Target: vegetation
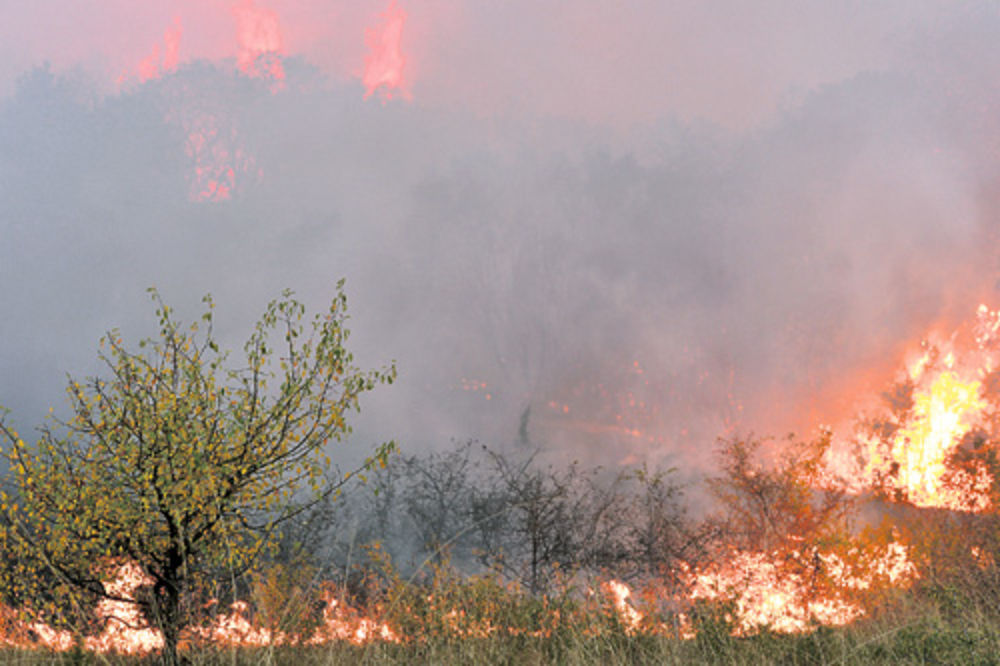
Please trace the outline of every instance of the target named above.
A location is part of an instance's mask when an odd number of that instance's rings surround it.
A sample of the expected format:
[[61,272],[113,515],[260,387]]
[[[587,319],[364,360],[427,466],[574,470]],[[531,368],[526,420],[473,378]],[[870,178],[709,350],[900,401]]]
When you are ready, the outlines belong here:
[[[327,457],[327,445],[349,433],[347,417],[363,393],[395,378],[395,368],[362,373],[347,350],[346,299],[340,286],[329,312],[303,327],[304,307],[287,294],[267,307],[235,366],[213,340],[211,299],[200,322],[183,328],[153,291],[161,333],[131,352],[114,330],[101,343],[106,376],[69,384],[70,417],[51,420],[31,445],[0,420],[10,474],[0,504],[0,640],[29,644],[51,626],[71,629],[76,646],[50,653],[0,649],[0,658],[9,663],[325,664],[456,663],[766,664],[1000,663],[1000,484],[993,483],[986,498],[959,505],[913,501],[904,464],[895,459],[899,433],[919,437],[921,398],[912,379],[886,395],[886,409],[860,425],[874,479],[863,496],[830,473],[831,434],[777,442],[736,435],[718,442],[718,475],[705,484],[715,503],[707,515],[690,516],[674,469],[590,469],[528,448],[526,410],[519,446],[511,452],[467,442],[431,454],[390,456],[392,445],[380,446],[354,475],[337,473]],[[999,479],[998,401],[947,460],[949,471],[933,489],[948,497],[968,491],[970,478]],[[152,626],[162,634],[163,648],[141,658],[85,650],[108,623],[108,601],[139,610],[134,618],[121,611],[112,621]],[[951,395],[976,397],[979,388],[948,370],[934,381]],[[125,565],[138,567],[132,591],[113,581]],[[766,609],[780,604],[793,621],[781,626]]]
[[[722,618],[707,612],[701,619],[697,639],[627,633],[606,608],[591,607],[587,625],[581,624],[583,613],[549,635],[535,636],[506,632],[485,637],[463,636],[444,627],[441,615],[418,615],[409,626],[428,639],[400,644],[376,642],[358,646],[345,642],[313,647],[243,648],[205,648],[188,653],[191,664],[207,666],[257,665],[332,666],[340,664],[594,664],[764,664],[868,666],[874,664],[1000,664],[1000,588],[959,590],[935,583],[906,593],[871,617],[842,628],[819,627],[815,632],[788,635],[764,632],[748,637],[734,637]],[[8,650],[0,652],[2,662],[30,666],[45,664],[109,664],[130,666],[150,663],[148,658],[70,652],[61,654]],[[514,595],[503,610],[506,618],[523,626],[538,626],[539,617],[550,617],[554,606],[528,596]],[[453,595],[465,595],[461,609],[472,615],[496,606],[495,590],[484,588],[481,582],[466,583],[463,589],[452,590]]]
[[[309,337],[304,336],[304,307],[288,293],[268,306],[244,348],[245,360],[231,368],[212,335],[212,299],[200,321],[184,329],[153,290],[160,326],[159,338],[142,341],[138,352],[130,351],[115,330],[101,341],[106,377],[68,383],[72,417],[44,427],[36,444],[26,442],[8,426],[0,425],[8,443],[3,453],[12,471],[14,488],[2,496],[3,523],[0,537],[8,564],[0,574],[3,590],[16,605],[50,622],[79,627],[92,617],[94,603],[102,598],[122,600],[122,592],[108,585],[121,561],[134,563],[148,580],[148,593],[136,598],[143,615],[164,634],[164,661],[176,664],[180,630],[201,602],[197,595],[221,579],[241,577],[275,542],[279,526],[336,492],[345,479],[331,475],[325,446],[350,431],[345,418],[363,393],[395,377],[395,369],[359,372],[346,348],[346,298],[340,286],[328,312],[314,318]],[[383,445],[368,464],[383,463],[390,449]],[[276,329],[281,340],[270,340]]]

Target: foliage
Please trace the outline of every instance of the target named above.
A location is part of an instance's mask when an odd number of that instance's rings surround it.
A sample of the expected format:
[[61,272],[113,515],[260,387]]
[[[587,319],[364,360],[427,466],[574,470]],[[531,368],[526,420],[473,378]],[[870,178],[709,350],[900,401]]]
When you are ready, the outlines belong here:
[[[219,577],[235,577],[248,570],[274,542],[277,527],[320,499],[335,494],[347,477],[332,474],[325,446],[351,432],[346,419],[362,394],[395,378],[395,368],[360,372],[347,348],[346,298],[341,283],[327,313],[314,316],[308,336],[302,321],[306,310],[288,291],[269,304],[244,347],[245,360],[232,368],[213,337],[213,302],[206,296],[202,320],[184,328],[153,289],[160,336],[139,342],[140,351],[129,350],[116,330],[102,339],[100,357],[108,376],[69,382],[70,418],[50,420],[32,445],[0,421],[8,445],[3,452],[11,468],[13,488],[2,495],[3,524],[0,535],[10,565],[0,575],[4,590],[31,611],[64,623],[89,615],[87,608],[98,599],[120,597],[107,584],[117,562],[135,562],[151,582],[138,601],[147,619],[165,633],[165,660],[174,662],[178,630],[196,606],[195,592]],[[383,464],[392,444],[381,446],[365,466]]]
[[724,511],[722,531],[728,543],[739,548],[767,552],[795,541],[799,542],[840,541],[849,531],[854,507],[846,492],[823,482],[823,458],[830,444],[829,432],[813,440],[804,442],[791,440],[774,455],[774,463],[765,466],[758,460],[765,441],[751,437],[734,437],[722,441],[719,453],[721,476],[708,480],[709,486]]

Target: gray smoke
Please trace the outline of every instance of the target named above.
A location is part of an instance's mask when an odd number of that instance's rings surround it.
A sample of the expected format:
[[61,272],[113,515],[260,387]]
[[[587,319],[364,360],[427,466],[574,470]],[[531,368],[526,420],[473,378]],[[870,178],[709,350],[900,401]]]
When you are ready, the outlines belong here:
[[[701,467],[709,460],[714,438],[730,426],[779,433],[827,417],[817,400],[865,368],[890,366],[895,352],[933,321],[962,318],[981,297],[994,297],[1000,156],[1000,18],[984,4],[939,28],[908,32],[871,70],[855,62],[835,81],[786,95],[783,109],[746,128],[678,116],[613,127],[515,109],[493,116],[449,106],[363,101],[361,87],[327,78],[304,59],[287,59],[288,86],[274,95],[267,83],[235,76],[228,65],[201,61],[116,95],[102,95],[86,78],[39,65],[23,72],[12,94],[0,102],[0,252],[0,399],[23,428],[39,422],[49,406],[62,407],[64,375],[96,372],[96,343],[103,331],[118,326],[132,341],[156,331],[145,288],[154,284],[183,315],[194,317],[202,293],[215,295],[222,338],[236,349],[267,301],[292,286],[313,310],[323,307],[339,277],[347,277],[355,345],[362,366],[398,360],[401,381],[367,399],[352,444],[357,450],[392,437],[411,450],[433,449],[454,439],[477,438],[501,446],[522,440],[600,463],[666,459]],[[184,147],[193,118],[215,121],[221,146],[246,158],[230,201],[194,202],[189,199],[195,165]]]

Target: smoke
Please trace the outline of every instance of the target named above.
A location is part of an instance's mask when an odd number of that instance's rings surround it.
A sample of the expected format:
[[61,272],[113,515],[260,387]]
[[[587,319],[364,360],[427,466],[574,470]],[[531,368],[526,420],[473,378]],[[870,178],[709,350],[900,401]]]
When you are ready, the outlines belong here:
[[[347,277],[355,345],[362,366],[398,359],[401,381],[365,401],[354,444],[394,438],[407,448],[431,448],[471,436],[502,446],[519,440],[606,462],[666,459],[697,466],[707,465],[715,436],[735,426],[775,434],[847,416],[853,398],[887,380],[902,348],[932,324],[972,315],[978,298],[994,298],[1000,87],[995,78],[1000,19],[988,5],[971,5],[936,29],[937,3],[908,3],[902,18],[846,3],[870,20],[857,38],[841,34],[850,12],[794,10],[771,32],[781,2],[768,5],[744,33],[734,25],[713,24],[694,6],[631,16],[583,3],[543,21],[517,2],[483,8],[443,2],[393,7],[380,24],[388,33],[399,20],[410,100],[389,98],[394,82],[364,77],[365,28],[377,27],[386,3],[346,7],[310,25],[303,4],[188,5],[141,22],[150,29],[130,62],[152,55],[158,75],[108,91],[86,59],[99,50],[77,35],[61,48],[39,32],[20,38],[28,52],[63,49],[50,67],[19,59],[18,81],[0,104],[0,279],[4,317],[0,321],[0,398],[24,428],[61,401],[64,373],[93,374],[97,338],[113,325],[133,340],[156,330],[144,289],[154,284],[181,313],[193,318],[201,294],[214,293],[223,339],[235,349],[266,302],[288,285],[318,310],[341,275]],[[704,35],[675,45],[653,37],[656,26]],[[763,49],[752,72],[739,62],[772,36],[788,53]],[[185,27],[176,63],[170,26]],[[206,46],[205,25],[218,26],[220,45]],[[323,29],[340,46],[317,47]],[[19,8],[14,25],[40,16]],[[365,97],[385,85],[385,103]],[[821,24],[834,31],[814,45]]]
[[285,75],[280,57],[284,52],[283,39],[277,16],[273,11],[257,7],[252,0],[243,0],[231,9],[236,22],[239,48],[237,59],[237,67],[244,73],[250,76],[261,76],[283,82]]

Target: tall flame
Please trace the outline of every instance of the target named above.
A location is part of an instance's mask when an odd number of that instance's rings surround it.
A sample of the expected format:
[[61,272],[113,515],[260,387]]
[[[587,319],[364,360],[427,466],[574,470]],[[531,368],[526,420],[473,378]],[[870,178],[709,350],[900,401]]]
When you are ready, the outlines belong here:
[[381,21],[379,26],[366,30],[365,41],[370,53],[366,58],[363,82],[366,90],[365,99],[370,97],[378,90],[383,101],[391,99],[396,92],[406,99],[411,99],[403,77],[406,60],[401,49],[401,40],[406,14],[394,1],[380,17]]
[[[953,338],[934,344],[924,343],[922,352],[907,365],[906,378],[911,403],[900,421],[888,432],[873,431],[862,434],[853,444],[841,442],[828,462],[835,480],[853,492],[862,492],[874,488],[890,491],[895,499],[903,499],[917,506],[966,511],[984,511],[991,507],[989,492],[994,479],[981,463],[973,463],[970,469],[949,469],[949,461],[960,448],[967,435],[984,419],[988,406],[983,381],[992,371],[995,364],[995,335],[1000,319],[984,305],[978,309],[974,349],[961,351]],[[861,460],[853,459],[849,452],[855,446]]]
[[912,420],[894,437],[891,454],[894,462],[899,463],[898,487],[905,489],[908,500],[919,506],[937,506],[964,509],[966,501],[959,490],[944,485],[946,458],[970,428],[969,420],[985,407],[985,403],[980,397],[980,382],[976,380],[963,381],[952,371],[943,371],[935,378],[928,389],[915,394]]

